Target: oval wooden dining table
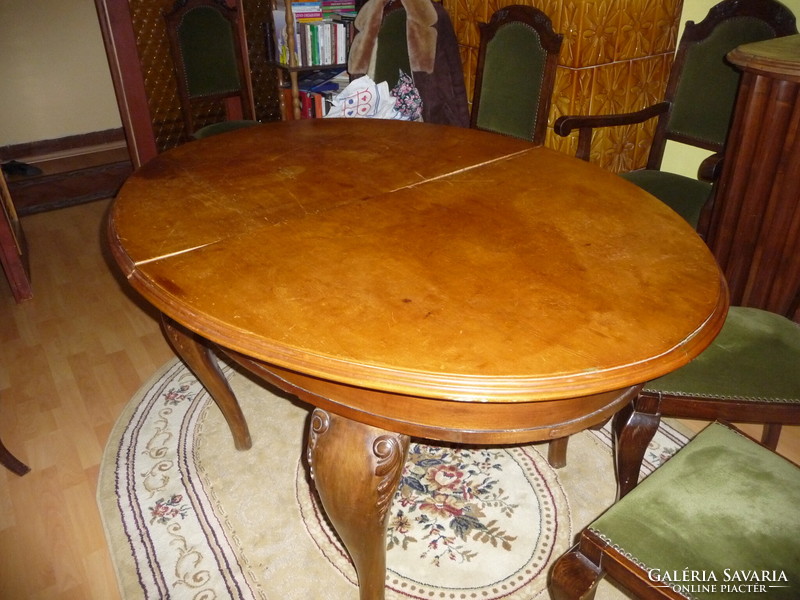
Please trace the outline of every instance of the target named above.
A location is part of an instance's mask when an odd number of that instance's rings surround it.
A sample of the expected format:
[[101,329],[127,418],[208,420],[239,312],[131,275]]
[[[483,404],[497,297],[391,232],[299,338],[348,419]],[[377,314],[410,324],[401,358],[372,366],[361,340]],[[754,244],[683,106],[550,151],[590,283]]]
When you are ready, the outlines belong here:
[[132,286],[164,315],[164,329],[176,350],[211,393],[227,419],[239,450],[250,446],[250,434],[240,407],[217,366],[215,352],[221,351],[257,375],[310,405],[307,459],[321,502],[357,567],[361,600],[384,599],[386,516],[403,467],[410,436],[479,445],[560,439],[603,422],[628,403],[643,383],[687,363],[710,343],[721,327],[728,305],[726,285],[711,254],[689,225],[659,201],[615,175],[555,151],[492,133],[437,125],[365,119],[319,119],[265,124],[186,144],[158,156],[127,179],[113,205],[108,223],[111,252]]

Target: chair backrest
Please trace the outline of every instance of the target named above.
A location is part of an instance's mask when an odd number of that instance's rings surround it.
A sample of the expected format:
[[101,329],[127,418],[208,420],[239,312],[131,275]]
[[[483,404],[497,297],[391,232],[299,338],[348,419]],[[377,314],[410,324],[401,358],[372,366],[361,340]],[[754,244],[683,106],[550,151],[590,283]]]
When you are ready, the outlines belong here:
[[401,2],[397,1],[391,3],[386,7],[378,36],[374,78],[376,82],[386,81],[391,89],[397,83],[400,70],[409,75],[411,71],[406,30],[407,14]]
[[558,57],[563,37],[553,31],[550,19],[542,12],[531,6],[512,5],[496,10],[488,24],[481,24],[479,53],[471,117],[471,127],[544,143]]
[[700,23],[687,22],[676,53],[664,99],[670,104],[670,109],[659,119],[647,165],[647,169],[659,169],[667,139],[717,152],[723,149],[732,118],[740,74],[726,59],[727,54],[741,44],[797,33],[794,15],[782,4],[774,0],[724,0],[713,7]]
[[232,109],[226,104],[226,119],[241,119],[244,114],[252,120],[252,101],[248,85],[239,29],[237,10],[226,5],[224,0],[177,0],[171,12],[165,14],[168,36],[177,79],[183,117],[189,134],[193,134],[195,129],[192,100],[200,99],[215,101],[230,98],[239,98],[238,107]]

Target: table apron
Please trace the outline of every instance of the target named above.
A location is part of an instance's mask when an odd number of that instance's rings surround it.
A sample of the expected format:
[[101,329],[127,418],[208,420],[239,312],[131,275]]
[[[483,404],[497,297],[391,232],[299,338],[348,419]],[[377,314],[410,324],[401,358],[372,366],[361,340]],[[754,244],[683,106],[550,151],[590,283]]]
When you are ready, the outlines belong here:
[[390,393],[328,381],[251,359],[239,353],[222,349],[233,360],[266,382],[314,406],[362,423],[397,433],[434,440],[472,444],[501,444],[543,441],[565,437],[606,421],[638,395],[641,385],[582,397],[528,402],[476,402],[454,401]]

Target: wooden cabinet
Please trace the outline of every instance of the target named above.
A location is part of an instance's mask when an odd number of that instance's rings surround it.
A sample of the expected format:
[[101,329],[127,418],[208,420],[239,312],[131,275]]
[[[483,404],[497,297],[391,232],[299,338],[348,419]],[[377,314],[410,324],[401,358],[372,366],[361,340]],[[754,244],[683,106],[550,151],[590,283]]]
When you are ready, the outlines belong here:
[[708,241],[729,283],[732,304],[757,307],[782,314],[800,323],[800,34],[741,46],[729,54],[728,59],[743,70],[733,123],[724,160],[724,166],[711,219]]

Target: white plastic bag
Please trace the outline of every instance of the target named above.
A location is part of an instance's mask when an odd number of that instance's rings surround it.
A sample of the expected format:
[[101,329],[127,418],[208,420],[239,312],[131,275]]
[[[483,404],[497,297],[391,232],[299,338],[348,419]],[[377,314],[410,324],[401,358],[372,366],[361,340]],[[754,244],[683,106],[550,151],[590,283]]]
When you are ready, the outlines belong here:
[[369,76],[365,75],[353,81],[333,99],[332,106],[324,117],[329,118],[366,118],[399,119],[405,118],[395,109],[396,98],[391,95],[387,82],[375,83]]

